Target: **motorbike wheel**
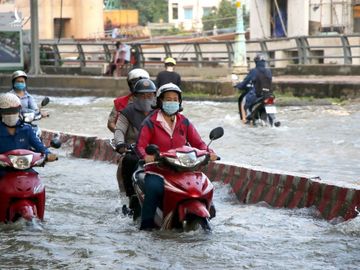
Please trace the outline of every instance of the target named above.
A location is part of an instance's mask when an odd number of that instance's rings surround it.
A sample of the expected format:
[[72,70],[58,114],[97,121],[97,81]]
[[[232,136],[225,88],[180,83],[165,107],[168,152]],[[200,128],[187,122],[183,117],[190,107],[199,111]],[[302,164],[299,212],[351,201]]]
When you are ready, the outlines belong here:
[[188,231],[193,231],[198,229],[200,225],[203,230],[207,232],[210,232],[211,230],[210,224],[208,218],[201,217],[193,215],[188,215],[185,222],[183,224],[183,230],[187,232]]

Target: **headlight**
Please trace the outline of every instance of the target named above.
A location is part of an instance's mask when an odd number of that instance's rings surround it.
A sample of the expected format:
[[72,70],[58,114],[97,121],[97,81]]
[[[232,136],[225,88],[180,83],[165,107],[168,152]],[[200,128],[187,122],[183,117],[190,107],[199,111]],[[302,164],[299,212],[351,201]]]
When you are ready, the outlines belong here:
[[205,160],[206,156],[207,155],[203,155],[199,157],[196,156],[196,152],[194,151],[186,153],[178,152],[176,154],[177,158],[174,158],[166,157],[166,160],[171,163],[183,167],[191,168],[196,166]]
[[8,163],[1,161],[0,162],[0,167],[5,167],[9,166]]
[[33,155],[26,155],[18,156],[10,155],[8,156],[13,165],[14,168],[16,169],[23,170],[27,169],[31,167],[31,163],[33,158]]

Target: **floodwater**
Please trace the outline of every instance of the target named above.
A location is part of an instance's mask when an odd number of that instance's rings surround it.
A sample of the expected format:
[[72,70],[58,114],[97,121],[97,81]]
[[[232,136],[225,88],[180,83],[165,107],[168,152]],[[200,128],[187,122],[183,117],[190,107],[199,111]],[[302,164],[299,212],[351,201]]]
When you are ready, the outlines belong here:
[[[360,262],[360,217],[341,223],[332,223],[319,218],[315,209],[274,209],[263,204],[251,205],[239,204],[227,185],[215,183],[215,203],[218,215],[211,222],[214,231],[208,235],[199,230],[191,233],[165,232],[141,232],[132,220],[122,215],[120,209],[126,198],[118,193],[115,177],[116,165],[105,162],[71,158],[65,149],[59,149],[60,159],[38,170],[47,188],[45,222],[29,225],[22,223],[0,225],[0,269],[208,269],[358,269]],[[359,105],[317,107],[280,107],[278,117],[284,124],[279,128],[252,128],[239,125],[235,103],[185,102],[185,113],[195,124],[205,140],[210,129],[220,125],[225,129],[225,136],[211,145],[225,162],[240,163],[315,175],[346,185],[359,185],[359,152],[360,142],[358,137],[359,123]],[[111,99],[82,98],[78,99],[52,98],[52,104],[47,105],[51,118],[41,120],[41,127],[76,133],[96,135],[109,139],[110,134],[106,129],[106,120],[111,104]]]
[[[223,162],[242,164],[292,172],[314,176],[318,176],[325,181],[332,182],[341,185],[351,185],[360,186],[360,138],[359,134],[360,126],[360,103],[355,103],[342,106],[337,105],[325,106],[302,106],[278,107],[277,117],[282,123],[281,128],[268,128],[264,127],[254,128],[240,124],[236,103],[204,102],[184,102],[184,113],[194,124],[207,143],[208,135],[211,129],[218,126],[223,126],[225,131],[224,137],[212,143],[212,147],[221,157]],[[112,134],[106,129],[107,118],[112,106],[112,98],[101,98],[83,97],[81,98],[53,98],[47,109],[51,114],[50,118],[41,120],[41,127],[50,129],[82,134],[96,135],[102,138],[111,138]]]

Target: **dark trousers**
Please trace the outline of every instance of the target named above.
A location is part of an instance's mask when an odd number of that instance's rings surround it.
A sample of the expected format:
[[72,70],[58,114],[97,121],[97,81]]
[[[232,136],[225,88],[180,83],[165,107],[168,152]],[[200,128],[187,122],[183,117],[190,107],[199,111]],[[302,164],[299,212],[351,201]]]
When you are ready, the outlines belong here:
[[151,174],[147,174],[145,178],[145,187],[144,193],[145,191],[145,196],[142,211],[141,220],[142,218],[142,223],[145,222],[152,222],[154,218],[156,210],[156,208],[161,206],[163,198],[164,188],[164,182],[162,178],[156,175]]
[[122,175],[126,196],[130,197],[131,196],[135,194],[135,193],[132,182],[132,176],[135,171],[137,167],[138,160],[139,160],[136,154],[132,153],[126,153],[122,161]]

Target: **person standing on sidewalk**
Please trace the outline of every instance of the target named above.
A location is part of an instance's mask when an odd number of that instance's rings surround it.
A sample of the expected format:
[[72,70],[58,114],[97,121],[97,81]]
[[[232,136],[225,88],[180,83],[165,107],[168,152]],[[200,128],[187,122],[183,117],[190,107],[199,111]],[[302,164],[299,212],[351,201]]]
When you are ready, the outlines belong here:
[[170,57],[168,57],[164,60],[165,70],[158,73],[155,83],[158,88],[168,83],[173,83],[179,87],[181,86],[181,77],[178,73],[174,71],[174,67],[176,66],[176,60]]

